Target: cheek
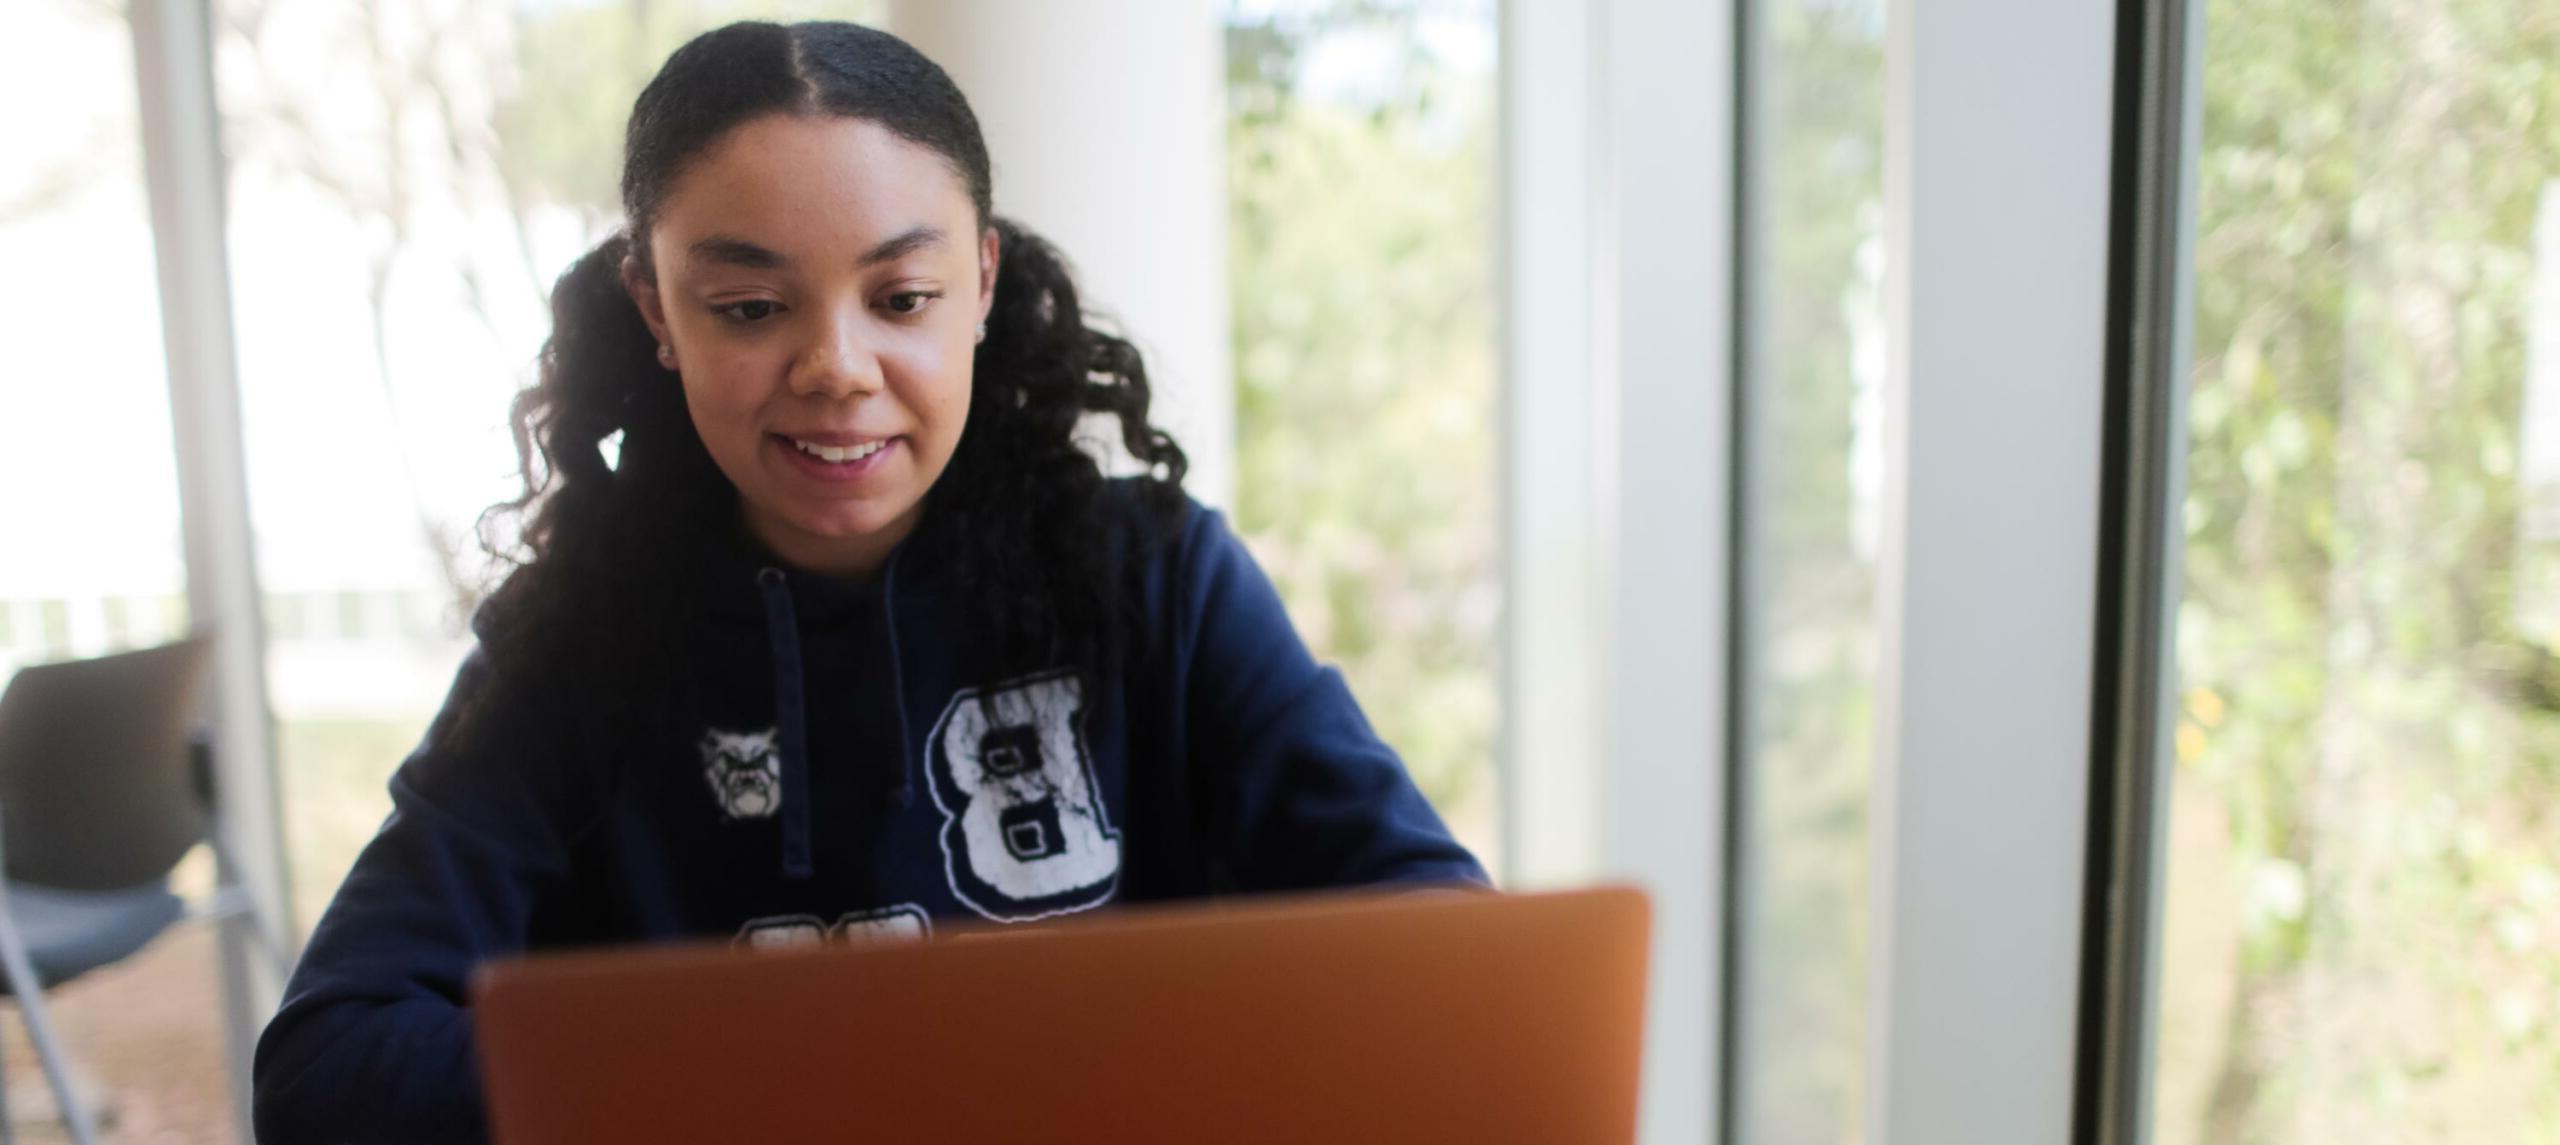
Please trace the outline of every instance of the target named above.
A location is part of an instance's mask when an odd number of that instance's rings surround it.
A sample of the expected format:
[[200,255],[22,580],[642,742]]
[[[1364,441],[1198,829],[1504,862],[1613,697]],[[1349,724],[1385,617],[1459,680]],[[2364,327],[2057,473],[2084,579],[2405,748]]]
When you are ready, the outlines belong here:
[[974,344],[955,350],[938,346],[921,349],[898,363],[900,400],[945,453],[957,442],[970,409]]
[[745,374],[721,369],[714,363],[689,364],[683,376],[684,395],[692,424],[708,453],[733,480],[742,480],[740,466],[750,464],[763,439],[761,412],[765,400],[763,387],[747,384]]
[[934,416],[942,429],[955,441],[959,435],[970,409],[972,392],[972,372],[965,364],[945,378],[944,384],[936,388],[932,399],[935,403]]

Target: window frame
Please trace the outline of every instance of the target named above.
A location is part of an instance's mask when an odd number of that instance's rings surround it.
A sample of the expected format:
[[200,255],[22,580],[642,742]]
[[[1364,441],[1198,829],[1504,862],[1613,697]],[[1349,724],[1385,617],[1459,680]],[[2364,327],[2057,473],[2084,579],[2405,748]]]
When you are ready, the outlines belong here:
[[2078,1065],[2084,884],[2102,516],[2100,448],[2106,423],[2117,5],[1973,0],[1942,5],[1893,4],[1888,12],[1886,82],[1886,467],[1879,609],[1881,663],[1871,837],[1872,918],[1865,1138],[1873,1142],[2043,1143],[2069,1137]]
[[[1887,485],[1880,566],[1866,1139],[2039,1143],[2086,1134],[2089,1081],[2142,1053],[2087,1000],[2107,981],[2090,921],[2111,918],[2112,884],[2085,883],[2123,843],[2109,749],[2126,703],[2156,715],[2156,702],[2116,694],[2131,673],[2107,659],[2160,639],[2158,594],[2141,617],[2118,607],[2138,581],[2118,569],[2134,494],[2167,497],[2158,481],[2115,482],[2130,405],[2122,156],[2125,33],[2155,7],[1979,0],[1949,5],[1892,4],[1887,21]],[[1662,912],[1648,1037],[1643,1140],[1729,1140],[1730,1043],[1734,784],[1746,775],[1731,729],[1743,652],[1735,560],[1739,298],[1731,268],[1751,243],[1743,228],[1744,5],[1721,2],[1682,14],[1639,0],[1601,0],[1580,18],[1528,0],[1503,5],[1506,575],[1504,780],[1507,876],[1532,886],[1617,874],[1648,886]],[[1673,684],[1695,707],[1664,719],[1613,683]],[[1633,244],[1619,223],[1667,211],[1709,223]],[[1703,112],[1717,123],[1684,150],[1661,146],[1666,126]],[[1694,368],[1664,369],[1660,335],[1679,325]],[[1668,179],[1622,139],[1678,155]],[[1689,430],[1679,464],[1659,464],[1668,428]],[[1712,259],[1713,273],[1685,279],[1668,268],[1679,257]],[[1679,290],[1692,309],[1678,324],[1652,304]],[[2142,425],[2175,424],[2155,399]],[[1547,558],[1555,551],[1593,553],[1585,566]],[[2138,916],[2127,933],[2146,943],[2156,928]]]
[[2198,0],[2121,0],[2118,12],[2105,430],[2096,646],[2091,685],[2091,773],[2082,929],[2083,960],[2072,1137],[2096,1145],[2141,1145],[2151,1139],[2152,1085],[2156,1068],[2171,742],[2177,711],[2175,616],[2182,587],[2188,375],[2192,359],[2196,156],[2201,134],[2203,23]]
[[1508,0],[1500,4],[1503,144],[1500,230],[1505,482],[1504,723],[1499,767],[1505,803],[1505,882],[1526,887],[1622,879],[1650,892],[1655,923],[1638,1134],[1643,1141],[1707,1141],[1721,1117],[1731,501],[1736,0],[1595,0],[1587,6]]
[[135,0],[130,7],[143,163],[155,246],[182,519],[190,626],[213,637],[208,713],[215,781],[221,792],[212,829],[249,908],[217,922],[224,1004],[224,1038],[236,1135],[250,1141],[251,1076],[257,1035],[281,999],[284,975],[299,950],[283,843],[281,795],[266,682],[266,644],[248,496],[225,231],[225,169],[216,101],[210,0]]

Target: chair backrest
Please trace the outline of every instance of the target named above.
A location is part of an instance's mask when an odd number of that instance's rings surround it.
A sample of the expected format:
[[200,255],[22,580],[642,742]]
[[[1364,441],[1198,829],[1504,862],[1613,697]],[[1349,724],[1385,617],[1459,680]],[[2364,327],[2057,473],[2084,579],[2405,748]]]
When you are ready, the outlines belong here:
[[31,666],[18,671],[0,697],[0,871],[10,880],[71,890],[113,890],[159,881],[193,846],[207,838],[211,812],[198,780],[191,745],[210,650],[208,638],[199,636],[172,644],[92,659]]

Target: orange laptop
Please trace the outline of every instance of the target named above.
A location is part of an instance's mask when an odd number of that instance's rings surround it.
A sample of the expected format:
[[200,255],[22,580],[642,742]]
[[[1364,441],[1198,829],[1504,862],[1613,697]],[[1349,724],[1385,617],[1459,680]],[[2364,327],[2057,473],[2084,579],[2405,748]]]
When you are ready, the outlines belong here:
[[1625,1143],[1633,1139],[1650,909],[1640,891],[1616,888],[1548,894],[1362,894],[1139,908],[1022,931],[966,930],[922,942],[760,951],[675,947],[537,957],[489,966],[476,983],[475,1018],[493,1132],[501,1145],[559,1142],[1292,1142]]

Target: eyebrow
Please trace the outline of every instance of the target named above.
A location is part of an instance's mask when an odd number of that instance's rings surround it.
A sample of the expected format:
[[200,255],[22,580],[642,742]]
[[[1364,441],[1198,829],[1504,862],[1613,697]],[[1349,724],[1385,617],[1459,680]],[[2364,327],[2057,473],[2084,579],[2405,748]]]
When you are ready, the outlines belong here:
[[941,230],[929,224],[920,224],[876,246],[860,259],[859,265],[866,267],[894,260],[921,249],[946,243],[946,236]]
[[[689,257],[698,262],[727,265],[750,269],[777,269],[787,266],[790,260],[781,253],[748,240],[726,235],[712,235],[697,241],[688,248]],[[921,249],[945,243],[948,239],[941,230],[929,224],[920,224],[879,244],[861,256],[857,265],[867,267],[894,260]]]
[[698,262],[729,265],[750,269],[775,269],[787,265],[789,260],[778,252],[746,240],[724,235],[713,235],[697,241],[688,248],[689,258]]

